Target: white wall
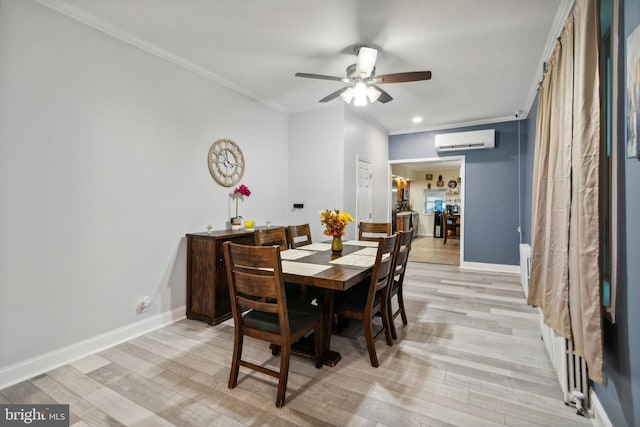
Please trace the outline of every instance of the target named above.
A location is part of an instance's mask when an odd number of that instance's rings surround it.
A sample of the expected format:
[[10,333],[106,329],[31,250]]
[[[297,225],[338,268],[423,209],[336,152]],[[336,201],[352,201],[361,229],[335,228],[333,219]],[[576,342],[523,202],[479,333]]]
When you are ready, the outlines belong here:
[[[230,216],[228,190],[213,182],[207,167],[207,151],[216,138],[233,138],[244,151],[248,167],[243,181],[254,193],[241,205],[240,214],[263,224],[266,218],[277,224],[288,221],[288,117],[201,77],[32,2],[21,0],[0,0],[0,368],[137,321],[142,318],[185,305],[185,233],[203,231],[208,223],[222,229]],[[332,161],[327,151],[307,163],[316,169],[305,176],[323,179],[334,174],[341,181],[341,170],[331,171]],[[148,314],[135,315],[136,300],[146,294],[154,300]],[[332,137],[323,143],[338,144]]]
[[[364,119],[350,108],[345,108],[345,115],[344,142],[345,148],[344,178],[345,209],[355,215],[356,211],[357,177],[357,157],[371,162],[372,166],[373,207],[372,222],[389,222],[391,213],[389,201],[391,191],[388,161],[388,137],[385,131]],[[353,238],[358,227],[348,227],[347,238]]]
[[[390,188],[388,182],[388,138],[386,132],[365,120],[340,102],[334,107],[295,114],[290,117],[290,127],[289,138],[290,144],[289,171],[291,179],[289,185],[290,207],[289,224],[310,223],[314,242],[328,239],[322,233],[318,212],[324,209],[336,209],[345,210],[356,216],[357,164],[358,157],[372,162],[373,182],[373,220],[383,222],[389,221],[390,213],[389,201]],[[353,239],[356,235],[357,227],[355,223],[347,225],[345,239]],[[292,209],[293,203],[304,203],[304,209]]]
[[[344,165],[344,105],[338,102],[335,107],[290,115],[289,130],[289,177],[288,185],[289,195],[289,224],[298,224],[309,223],[312,231],[312,239],[319,242],[328,238],[322,234],[323,229],[319,221],[319,211],[326,209],[345,209],[343,199]],[[293,203],[304,203],[304,209],[292,209]],[[280,187],[286,190],[288,182],[282,182]]]

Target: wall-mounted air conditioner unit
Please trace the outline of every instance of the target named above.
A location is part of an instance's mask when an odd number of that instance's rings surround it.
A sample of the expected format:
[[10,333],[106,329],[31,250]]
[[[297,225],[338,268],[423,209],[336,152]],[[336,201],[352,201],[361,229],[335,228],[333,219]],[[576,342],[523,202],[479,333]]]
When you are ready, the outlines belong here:
[[454,133],[441,134],[435,135],[435,149],[439,152],[445,152],[466,150],[487,149],[495,148],[495,129],[484,130]]

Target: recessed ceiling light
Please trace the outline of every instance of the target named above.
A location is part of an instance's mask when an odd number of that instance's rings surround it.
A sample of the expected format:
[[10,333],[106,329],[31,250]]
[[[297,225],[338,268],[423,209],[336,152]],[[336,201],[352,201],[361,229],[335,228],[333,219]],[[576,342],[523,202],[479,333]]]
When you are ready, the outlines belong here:
[[424,120],[423,119],[421,116],[417,116],[412,119],[413,124],[414,123],[420,123]]

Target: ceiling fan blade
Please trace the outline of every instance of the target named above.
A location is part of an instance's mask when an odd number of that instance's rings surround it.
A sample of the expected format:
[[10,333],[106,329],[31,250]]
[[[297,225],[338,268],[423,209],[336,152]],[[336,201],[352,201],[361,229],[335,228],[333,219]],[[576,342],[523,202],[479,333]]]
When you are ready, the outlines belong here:
[[377,50],[363,46],[359,48],[355,72],[357,76],[364,78],[369,77],[374,69],[377,57]]
[[381,92],[381,94],[377,100],[377,101],[382,103],[386,103],[394,99],[385,91],[376,85],[372,84],[371,86],[375,88],[379,91]]
[[341,95],[341,93],[349,89],[350,87],[348,86],[343,88],[342,88],[328,95],[320,100],[318,101],[323,103],[330,101],[336,98]]
[[346,80],[340,77],[339,77],[323,75],[306,73],[296,73],[295,76],[300,77],[318,79],[328,80],[335,81],[342,81]]
[[419,71],[415,72],[409,72],[397,73],[375,76],[373,80],[376,84],[397,83],[410,82],[423,80],[427,80],[431,79],[431,71]]

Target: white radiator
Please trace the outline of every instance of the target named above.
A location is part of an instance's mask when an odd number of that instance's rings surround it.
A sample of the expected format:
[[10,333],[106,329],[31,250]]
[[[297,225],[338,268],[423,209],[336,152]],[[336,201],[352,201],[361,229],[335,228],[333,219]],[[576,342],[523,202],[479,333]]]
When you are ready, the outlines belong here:
[[559,380],[563,393],[564,403],[575,405],[579,413],[589,408],[589,383],[587,366],[585,361],[574,352],[573,341],[557,335],[553,330],[544,323],[542,311],[539,308],[540,320],[540,330],[543,341]]
[[[573,341],[557,335],[553,330],[544,323],[543,312],[539,308],[540,332],[548,354],[558,377],[562,390],[565,404],[575,405],[578,413],[583,414],[583,410],[589,409],[589,388],[588,371],[585,361],[574,352]],[[531,246],[527,244],[520,244],[520,260],[521,284],[526,299],[528,295],[531,261]]]
[[522,244],[522,242],[519,246],[520,254],[520,263],[521,285],[524,293],[525,299],[528,297],[528,293],[530,272],[531,246],[528,244]]

